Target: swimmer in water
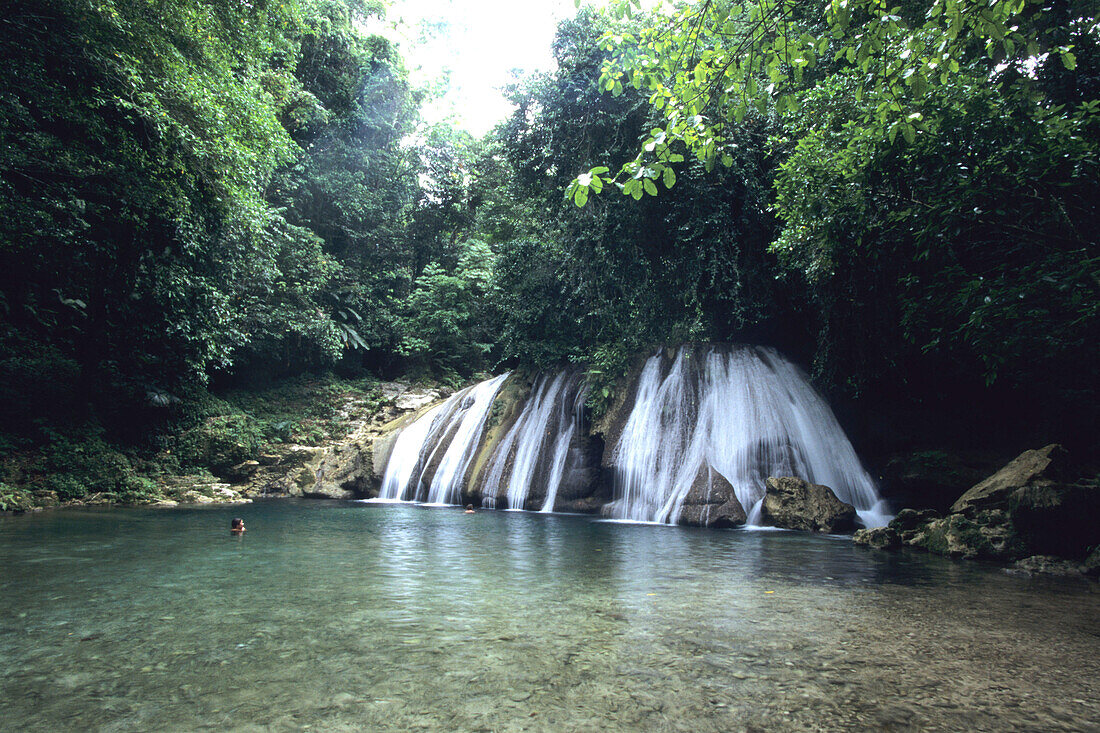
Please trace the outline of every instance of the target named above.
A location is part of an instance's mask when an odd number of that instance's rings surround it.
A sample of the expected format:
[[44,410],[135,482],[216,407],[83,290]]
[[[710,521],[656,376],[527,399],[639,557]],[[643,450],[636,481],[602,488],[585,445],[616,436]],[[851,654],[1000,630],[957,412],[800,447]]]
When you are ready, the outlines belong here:
[[246,530],[243,519],[239,518],[233,518],[231,521],[231,534],[243,534]]
[[465,514],[469,514],[476,513],[472,504],[467,504],[464,512]]

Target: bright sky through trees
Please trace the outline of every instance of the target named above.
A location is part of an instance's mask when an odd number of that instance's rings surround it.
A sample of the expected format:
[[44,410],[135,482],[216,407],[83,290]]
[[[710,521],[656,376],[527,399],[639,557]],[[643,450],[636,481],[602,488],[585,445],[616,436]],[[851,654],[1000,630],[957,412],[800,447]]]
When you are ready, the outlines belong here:
[[527,72],[550,69],[553,64],[550,48],[558,21],[576,14],[574,0],[397,0],[389,6],[386,21],[371,28],[398,41],[414,83],[427,86],[437,93],[424,107],[424,117],[431,122],[451,118],[461,127],[479,137],[510,113],[511,107],[501,94],[502,88],[513,80],[513,69]]

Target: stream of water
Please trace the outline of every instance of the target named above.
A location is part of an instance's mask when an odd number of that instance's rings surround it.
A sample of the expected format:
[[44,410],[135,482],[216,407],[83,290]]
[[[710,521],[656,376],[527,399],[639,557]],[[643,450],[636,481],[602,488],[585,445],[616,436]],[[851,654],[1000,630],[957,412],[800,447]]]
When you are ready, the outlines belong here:
[[[446,730],[451,731],[1100,730],[1100,593],[1093,581],[1016,577],[994,567],[918,554],[890,554],[854,547],[850,540],[777,531],[711,530],[602,522],[586,517],[350,503],[275,501],[241,507],[59,511],[0,520],[0,730]],[[250,531],[238,538],[227,532],[231,516],[243,516]]]

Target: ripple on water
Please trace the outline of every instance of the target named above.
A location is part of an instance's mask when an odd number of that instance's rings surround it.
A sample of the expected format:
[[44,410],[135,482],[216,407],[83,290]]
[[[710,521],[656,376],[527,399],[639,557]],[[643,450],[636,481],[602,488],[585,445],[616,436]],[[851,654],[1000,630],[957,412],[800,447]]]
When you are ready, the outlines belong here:
[[[0,717],[14,730],[132,730],[201,728],[365,730],[866,730],[1082,730],[1100,720],[1098,598],[1094,583],[1011,577],[991,567],[914,554],[885,554],[854,548],[849,541],[784,532],[712,531],[593,522],[590,518],[482,511],[474,515],[416,507],[315,502],[272,502],[240,507],[171,511],[56,512],[0,522]],[[244,512],[250,532],[243,537],[228,536],[228,518]]]

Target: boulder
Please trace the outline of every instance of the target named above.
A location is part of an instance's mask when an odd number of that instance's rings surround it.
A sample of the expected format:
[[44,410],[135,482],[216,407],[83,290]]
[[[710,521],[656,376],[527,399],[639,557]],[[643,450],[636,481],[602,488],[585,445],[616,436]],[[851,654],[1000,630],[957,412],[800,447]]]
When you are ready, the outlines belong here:
[[974,519],[985,510],[996,510],[1007,514],[1020,539],[1034,555],[1055,555],[1082,560],[1090,549],[1100,544],[1100,486],[1093,482],[1073,481],[1076,477],[1067,451],[1056,443],[1040,449],[1026,451],[994,474],[965,492],[952,506],[952,512]]
[[766,481],[766,489],[762,507],[762,518],[764,523],[783,528],[830,533],[848,532],[856,529],[857,512],[852,505],[839,500],[829,487],[813,484],[796,477],[769,477]]
[[746,522],[746,514],[736,495],[733,487],[723,475],[705,463],[697,472],[690,489],[683,502],[679,519],[679,524],[709,527],[730,527],[742,525]]
[[878,549],[893,549],[901,547],[902,544],[900,535],[898,531],[889,526],[857,530],[853,536],[854,542],[858,545],[868,546]]
[[971,515],[982,509],[1006,507],[1009,496],[1021,488],[1031,486],[1050,486],[1068,472],[1068,453],[1061,445],[1052,444],[1040,449],[1026,451],[991,476],[972,487],[954,502],[950,509],[950,513]]
[[936,519],[913,531],[902,543],[910,546],[919,547],[937,554],[967,558],[981,558],[997,560],[1016,560],[1029,554],[1008,514],[1002,510],[982,510],[971,518],[957,513],[941,519]]

